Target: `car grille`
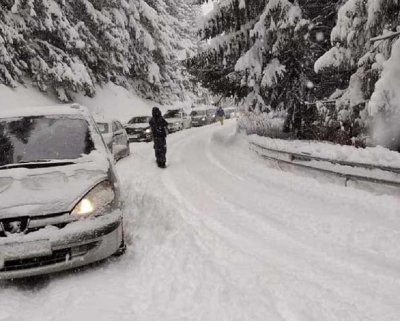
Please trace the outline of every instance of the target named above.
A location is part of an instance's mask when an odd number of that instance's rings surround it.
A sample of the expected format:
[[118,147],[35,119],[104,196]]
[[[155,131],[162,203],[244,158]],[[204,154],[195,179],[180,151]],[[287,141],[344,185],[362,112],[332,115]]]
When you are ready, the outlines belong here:
[[144,130],[142,129],[126,128],[126,130],[127,134],[131,135],[136,134],[140,134],[144,132]]
[[98,245],[98,242],[94,242],[87,244],[70,248],[53,251],[52,255],[40,257],[29,258],[13,260],[5,261],[4,266],[0,271],[1,272],[8,272],[29,269],[42,267],[64,262],[66,262],[74,258],[85,255],[85,254]]
[[54,251],[52,255],[42,257],[38,257],[25,259],[12,260],[4,262],[4,266],[3,269],[0,269],[0,272],[7,272],[21,270],[41,267],[63,262],[68,261],[71,256],[70,253],[70,249],[62,249],[64,250]]
[[[37,231],[49,225],[57,227],[62,228],[66,226],[68,222],[60,222],[60,217],[63,216],[68,215],[68,213],[58,213],[54,214],[32,217],[20,217],[0,219],[0,238],[7,237],[7,234],[26,234]],[[9,225],[9,223],[14,223],[18,224],[19,228],[18,230],[13,230]],[[34,227],[31,225],[35,225]]]

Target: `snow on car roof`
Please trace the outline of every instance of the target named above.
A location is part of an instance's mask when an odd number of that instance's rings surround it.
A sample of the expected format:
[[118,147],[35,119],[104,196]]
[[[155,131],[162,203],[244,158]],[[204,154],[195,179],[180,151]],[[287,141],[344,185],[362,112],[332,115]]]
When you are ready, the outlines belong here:
[[24,117],[31,116],[39,116],[62,115],[75,115],[90,116],[88,109],[78,104],[65,104],[63,105],[46,106],[38,107],[30,107],[7,109],[0,109],[0,118]]

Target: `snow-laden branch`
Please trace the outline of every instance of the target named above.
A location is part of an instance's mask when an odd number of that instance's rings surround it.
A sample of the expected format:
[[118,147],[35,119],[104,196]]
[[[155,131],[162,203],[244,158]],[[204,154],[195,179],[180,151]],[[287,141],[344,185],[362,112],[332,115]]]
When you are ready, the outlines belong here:
[[379,41],[385,40],[397,37],[398,36],[400,36],[400,31],[396,31],[398,32],[394,32],[387,34],[371,38],[370,40],[372,44],[373,43]]

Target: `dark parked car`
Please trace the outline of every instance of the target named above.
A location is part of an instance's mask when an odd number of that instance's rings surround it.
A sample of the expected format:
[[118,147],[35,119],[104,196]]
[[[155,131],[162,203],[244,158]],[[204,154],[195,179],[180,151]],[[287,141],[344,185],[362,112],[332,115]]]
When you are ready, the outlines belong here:
[[216,113],[217,109],[215,108],[208,108],[206,112],[208,116],[210,119],[211,123],[214,123],[216,120]]
[[148,142],[152,141],[152,132],[150,127],[149,122],[151,118],[150,116],[136,116],[138,117],[134,117],[125,125],[125,129],[128,135],[129,142]]
[[92,117],[86,109],[78,105],[17,109],[9,111],[0,108],[0,279],[19,278],[56,272],[89,264],[123,252],[124,248],[123,229],[119,185],[114,168],[114,160],[104,143]]

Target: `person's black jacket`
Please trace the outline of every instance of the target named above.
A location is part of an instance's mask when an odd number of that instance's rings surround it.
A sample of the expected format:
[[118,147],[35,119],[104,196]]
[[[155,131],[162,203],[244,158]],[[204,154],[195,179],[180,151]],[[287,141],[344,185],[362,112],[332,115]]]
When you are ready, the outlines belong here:
[[160,110],[157,106],[152,109],[152,117],[149,123],[152,130],[153,136],[155,138],[164,138],[167,136],[168,130],[168,122],[163,118]]

